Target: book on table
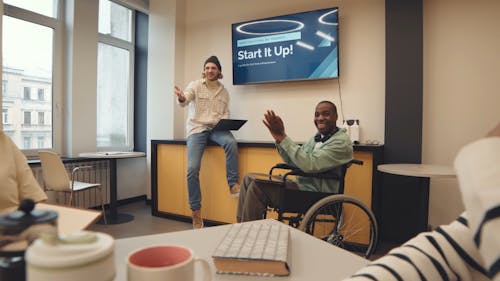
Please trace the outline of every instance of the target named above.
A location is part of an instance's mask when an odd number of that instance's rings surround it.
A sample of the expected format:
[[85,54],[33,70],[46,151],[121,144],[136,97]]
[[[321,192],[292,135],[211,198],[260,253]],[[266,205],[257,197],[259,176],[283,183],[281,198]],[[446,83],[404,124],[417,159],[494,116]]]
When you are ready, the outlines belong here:
[[249,275],[276,276],[286,276],[290,274],[289,262],[290,250],[290,235],[288,226],[271,219],[257,221],[233,224],[217,247],[212,257],[213,261],[218,273],[244,274]]

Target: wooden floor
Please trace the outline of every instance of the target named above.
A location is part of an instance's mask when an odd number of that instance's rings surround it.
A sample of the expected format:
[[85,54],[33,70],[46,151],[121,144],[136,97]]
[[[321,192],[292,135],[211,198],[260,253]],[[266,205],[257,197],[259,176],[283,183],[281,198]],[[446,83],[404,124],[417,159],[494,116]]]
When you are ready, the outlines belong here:
[[134,216],[134,220],[126,223],[112,225],[94,224],[87,230],[102,232],[109,234],[116,239],[152,234],[154,234],[192,229],[191,223],[187,223],[163,218],[152,216],[150,206],[143,201],[140,201],[120,206],[118,209],[120,213],[126,213]]

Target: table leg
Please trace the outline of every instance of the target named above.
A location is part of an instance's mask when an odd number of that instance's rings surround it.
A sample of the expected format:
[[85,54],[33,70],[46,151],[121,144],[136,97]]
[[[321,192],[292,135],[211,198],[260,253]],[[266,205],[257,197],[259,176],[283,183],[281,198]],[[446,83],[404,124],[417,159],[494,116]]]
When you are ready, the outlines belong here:
[[[117,201],[118,201],[117,196],[117,167],[116,158],[109,158],[110,178],[110,195],[109,210],[106,217],[108,224],[119,224],[128,222],[133,220],[135,216],[128,214],[122,213],[118,213],[117,206],[118,208]],[[97,223],[104,224],[103,218]]]
[[419,228],[422,232],[430,230],[430,227],[428,223],[429,209],[429,196],[430,178],[428,177],[420,177],[421,193],[418,195],[420,196],[419,200],[421,208],[422,216],[419,216],[418,219],[417,225],[419,225]]
[[424,231],[428,231],[429,195],[429,185],[430,179],[427,177],[418,177],[387,174],[382,174],[381,200],[382,200],[379,225],[380,236],[383,241],[389,242],[402,243],[412,238],[416,235]]

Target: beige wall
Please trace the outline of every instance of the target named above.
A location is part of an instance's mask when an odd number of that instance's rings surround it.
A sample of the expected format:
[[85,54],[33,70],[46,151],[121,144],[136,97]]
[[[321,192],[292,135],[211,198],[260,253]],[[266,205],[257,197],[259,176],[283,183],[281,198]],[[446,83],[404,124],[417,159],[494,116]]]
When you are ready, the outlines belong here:
[[[216,5],[212,1],[198,0],[186,0],[186,12],[183,17],[185,25],[185,42],[181,53],[176,50],[176,57],[184,62],[184,80],[177,80],[184,88],[189,81],[200,78],[203,63],[206,58],[214,53],[221,61],[224,77],[222,81],[229,90],[231,97],[230,109],[232,117],[250,120],[242,129],[235,134],[237,139],[255,141],[270,141],[271,139],[261,120],[266,109],[273,109],[284,118],[288,135],[298,141],[305,141],[316,131],[312,123],[315,104],[324,99],[333,100],[340,107],[338,84],[339,80],[341,84],[343,111],[346,118],[360,119],[362,131],[361,139],[372,139],[383,140],[385,91],[385,23],[384,0],[352,0],[348,1],[300,0],[255,0],[250,2],[245,0],[218,0]],[[231,24],[243,21],[330,7],[339,6],[340,79],[252,85],[232,86],[232,75]],[[175,134],[180,137],[184,137],[184,117],[180,128]]]
[[[497,123],[500,122],[500,92],[499,88],[500,70],[500,18],[498,14],[500,7],[500,1],[492,0],[467,1],[463,0],[424,0],[424,71],[423,140],[423,163],[430,163],[451,165],[458,150],[465,144],[483,135]],[[456,217],[463,209],[456,180],[431,180],[430,223],[435,225],[447,222]]]
[[[261,124],[262,112],[268,108],[273,108],[285,118],[288,133],[298,141],[305,140],[314,130],[312,123],[312,109],[317,101],[330,98],[339,103],[338,81],[341,83],[343,110],[346,118],[360,118],[362,127],[362,140],[371,139],[383,140],[384,130],[385,90],[385,20],[384,1],[366,0],[338,1],[317,1],[283,0],[270,1],[256,0],[250,5],[244,0],[220,0],[216,3],[200,0],[186,0],[185,13],[175,15],[178,26],[177,32],[183,42],[175,41],[175,82],[184,86],[191,80],[199,77],[204,59],[213,54],[218,55],[223,65],[224,81],[232,96],[231,110],[234,117],[250,120],[235,136],[242,140],[271,140]],[[450,165],[459,148],[468,142],[482,135],[500,119],[500,95],[495,84],[500,76],[499,35],[500,17],[493,16],[499,9],[500,2],[493,0],[468,1],[434,0],[424,0],[424,81],[423,162]],[[290,13],[322,8],[339,6],[340,24],[340,80],[315,81],[241,86],[232,86],[230,29],[231,23]],[[430,223],[434,225],[448,222],[463,210],[456,179],[431,180]],[[184,117],[174,119],[174,137],[180,138],[184,136]],[[178,115],[180,110],[174,105],[170,109]],[[164,5],[158,0],[150,0],[157,5]],[[168,94],[170,85],[162,84]]]
[[[185,87],[189,81],[200,78],[203,61],[214,53],[221,60],[224,77],[223,82],[231,94],[231,107],[232,117],[248,119],[248,123],[235,135],[237,139],[248,141],[271,141],[269,134],[261,122],[264,111],[269,108],[276,110],[285,120],[288,134],[297,141],[304,141],[314,133],[313,118],[313,110],[318,101],[326,99],[335,101],[342,111],[338,89],[340,80],[343,103],[343,112],[347,118],[357,118],[361,120],[361,138],[383,140],[385,92],[384,80],[385,40],[384,0],[371,0],[367,3],[361,0],[355,0],[342,2],[313,0],[309,1],[295,0],[278,0],[272,1],[254,0],[250,6],[248,1],[238,0],[218,0],[216,4],[202,0],[150,0],[148,75],[148,146],[151,139],[183,139],[185,135],[185,124],[186,112],[176,104],[173,94],[173,84]],[[330,7],[338,6],[340,11],[340,63],[341,79],[316,81],[240,86],[232,86],[231,55],[231,24],[236,22]],[[149,187],[146,192],[150,195]]]

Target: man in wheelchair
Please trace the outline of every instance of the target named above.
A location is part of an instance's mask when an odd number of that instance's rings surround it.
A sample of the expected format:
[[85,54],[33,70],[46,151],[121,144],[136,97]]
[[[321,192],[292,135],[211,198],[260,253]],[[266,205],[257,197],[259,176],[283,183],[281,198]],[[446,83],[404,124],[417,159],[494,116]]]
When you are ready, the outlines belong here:
[[[293,142],[291,138],[286,135],[283,120],[270,109],[265,113],[263,122],[268,129],[274,139],[279,153],[284,162],[291,166],[296,167],[306,173],[318,173],[333,169],[338,169],[338,175],[341,175],[341,166],[352,160],[353,150],[350,138],[343,129],[337,127],[336,122],[338,118],[336,105],[329,101],[322,101],[317,104],[315,111],[314,123],[318,131],[314,136],[301,146]],[[251,173],[244,176],[241,188],[237,212],[237,221],[241,222],[262,219],[266,212],[268,206],[273,207],[277,205],[279,201],[281,180],[269,175]],[[286,188],[320,192],[339,193],[339,181],[334,179],[323,179],[297,176],[295,180],[286,181]],[[258,180],[267,176],[269,180]]]

